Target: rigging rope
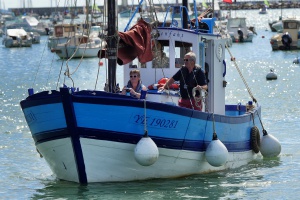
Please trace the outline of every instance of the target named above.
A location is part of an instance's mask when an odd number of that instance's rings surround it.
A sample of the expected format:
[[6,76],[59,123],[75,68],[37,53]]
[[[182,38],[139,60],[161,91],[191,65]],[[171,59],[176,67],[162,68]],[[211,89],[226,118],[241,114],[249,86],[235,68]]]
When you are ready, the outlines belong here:
[[245,85],[248,92],[253,101],[253,102],[257,103],[257,101],[254,97],[247,83],[240,70],[231,52],[230,51],[228,46],[227,45],[226,43],[225,46],[225,47],[228,51],[230,55],[232,61],[233,61],[236,68],[242,80]]
[[[228,46],[226,41],[225,46],[225,47],[230,55],[232,61],[233,61],[236,68],[244,84],[245,85],[248,92],[253,101],[253,102],[257,103],[257,101],[254,97],[247,83],[240,70],[235,59],[232,54]],[[222,34],[221,28],[217,25],[219,24],[215,24],[218,26],[216,26],[218,31],[221,36]]]
[[144,129],[145,135],[143,135],[147,137],[148,136],[147,125],[146,109],[146,99],[144,99]]

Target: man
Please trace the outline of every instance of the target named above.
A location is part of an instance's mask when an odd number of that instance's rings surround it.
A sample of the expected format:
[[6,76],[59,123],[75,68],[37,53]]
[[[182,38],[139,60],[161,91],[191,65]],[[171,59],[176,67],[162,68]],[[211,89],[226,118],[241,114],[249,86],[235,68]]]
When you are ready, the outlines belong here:
[[[161,89],[167,89],[176,81],[180,81],[180,93],[181,97],[179,100],[179,106],[197,110],[201,110],[202,106],[201,102],[196,102],[192,93],[193,88],[202,89],[207,90],[207,84],[205,75],[201,68],[197,65],[195,64],[196,62],[196,57],[195,53],[191,52],[188,52],[184,57],[184,61],[185,65],[180,69],[178,71],[173,77],[169,79],[166,83]],[[201,94],[197,91],[195,96],[197,97]]]
[[237,32],[238,32],[238,37],[239,35],[238,39],[239,37],[239,42],[244,42],[244,40],[243,31],[239,28]]
[[290,44],[292,43],[292,39],[289,33],[287,31],[286,33],[282,35],[282,42],[284,46],[285,50],[290,50]]

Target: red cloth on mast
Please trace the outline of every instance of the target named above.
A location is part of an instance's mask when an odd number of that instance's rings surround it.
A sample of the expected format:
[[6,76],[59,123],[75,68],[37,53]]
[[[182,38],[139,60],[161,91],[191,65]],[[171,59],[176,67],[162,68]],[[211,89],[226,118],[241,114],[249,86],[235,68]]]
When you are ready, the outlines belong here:
[[[151,61],[153,57],[151,49],[151,32],[152,30],[150,25],[142,19],[140,19],[129,31],[125,32],[119,32],[118,34],[120,38],[119,44],[118,55],[117,63],[120,65],[123,65],[128,63],[135,59],[137,56],[139,60],[139,62],[144,63]],[[106,49],[105,49],[98,51],[98,57],[102,58],[106,57]]]
[[223,2],[232,4],[232,0],[223,0]]

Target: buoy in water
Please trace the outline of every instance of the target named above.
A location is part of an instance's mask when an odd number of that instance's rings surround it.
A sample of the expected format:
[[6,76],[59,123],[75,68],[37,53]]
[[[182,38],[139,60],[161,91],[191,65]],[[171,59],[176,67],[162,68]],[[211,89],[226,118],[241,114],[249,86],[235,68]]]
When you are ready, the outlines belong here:
[[215,139],[211,141],[206,150],[205,155],[207,162],[211,165],[215,167],[218,167],[223,165],[226,163],[228,156],[228,151],[225,145],[218,139]]
[[159,154],[158,148],[157,147],[153,140],[150,137],[146,136],[148,137],[143,137],[137,144],[134,151],[135,159],[140,165],[145,166],[149,166],[155,163],[158,158]]
[[260,146],[260,150],[261,154],[265,157],[275,157],[279,155],[281,151],[281,145],[278,140],[278,139],[271,135],[266,133],[266,132],[264,129],[265,132],[263,137],[262,138]]
[[266,79],[269,80],[276,80],[277,79],[277,75],[274,73],[274,69],[270,69],[270,72],[266,75]]

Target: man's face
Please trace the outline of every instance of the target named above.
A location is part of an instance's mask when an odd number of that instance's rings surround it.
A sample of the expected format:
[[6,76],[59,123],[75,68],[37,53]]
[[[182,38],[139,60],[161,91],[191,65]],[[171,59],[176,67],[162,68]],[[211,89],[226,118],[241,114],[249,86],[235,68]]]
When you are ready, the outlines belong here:
[[184,59],[185,66],[188,68],[193,68],[194,67],[194,63],[195,61],[188,56],[185,56]]

